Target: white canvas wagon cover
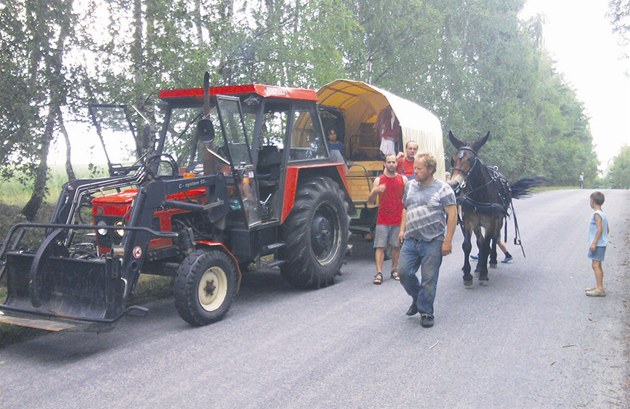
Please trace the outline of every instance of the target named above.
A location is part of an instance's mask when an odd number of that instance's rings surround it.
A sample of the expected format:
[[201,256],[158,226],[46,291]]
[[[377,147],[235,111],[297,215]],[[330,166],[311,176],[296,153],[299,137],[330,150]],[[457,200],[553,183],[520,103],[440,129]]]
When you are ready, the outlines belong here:
[[418,152],[430,152],[434,154],[437,160],[437,166],[436,177],[443,180],[445,175],[445,167],[442,131],[440,121],[434,114],[417,104],[372,85],[359,81],[340,79],[323,86],[318,92],[318,101],[321,106],[334,107],[343,112],[346,128],[355,129],[362,123],[372,123],[376,122],[379,112],[389,105],[393,110],[400,123],[402,134],[403,146],[410,140],[417,142],[419,146]]

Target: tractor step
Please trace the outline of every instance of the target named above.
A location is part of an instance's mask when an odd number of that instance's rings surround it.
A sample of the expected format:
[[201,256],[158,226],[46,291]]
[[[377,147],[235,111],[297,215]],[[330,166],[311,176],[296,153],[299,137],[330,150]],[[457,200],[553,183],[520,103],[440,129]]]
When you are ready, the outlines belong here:
[[263,247],[264,252],[272,252],[281,248],[283,248],[287,245],[286,244],[285,242],[275,242],[277,243],[272,243],[267,245]]
[[52,321],[49,319],[39,319],[29,318],[7,315],[0,311],[0,323],[20,326],[55,332],[76,328],[78,325],[71,322],[61,321]]
[[281,266],[281,265],[285,264],[285,260],[275,260],[265,265],[266,268],[272,268]]

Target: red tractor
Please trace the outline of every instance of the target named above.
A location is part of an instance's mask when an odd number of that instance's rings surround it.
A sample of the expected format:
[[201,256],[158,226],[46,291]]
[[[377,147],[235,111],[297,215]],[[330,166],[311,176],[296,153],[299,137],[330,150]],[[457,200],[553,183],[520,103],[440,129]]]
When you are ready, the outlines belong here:
[[[0,307],[0,322],[56,330],[80,326],[84,329],[104,330],[129,312],[145,313],[144,308],[127,305],[141,274],[175,276],[174,303],[181,318],[196,327],[223,319],[239,288],[242,272],[249,267],[279,267],[283,278],[298,288],[319,288],[332,284],[342,265],[348,242],[349,214],[355,211],[348,195],[344,164],[331,158],[325,140],[314,90],[258,85],[209,87],[207,73],[202,88],[160,91],[164,121],[153,148],[139,149],[140,158],[127,164],[114,164],[108,154],[110,177],[78,180],[65,184],[49,224],[18,224],[10,230],[0,252],[1,274],[6,274],[8,297]],[[98,106],[91,110],[96,123],[111,116],[111,106]],[[127,157],[135,156],[132,148]]]

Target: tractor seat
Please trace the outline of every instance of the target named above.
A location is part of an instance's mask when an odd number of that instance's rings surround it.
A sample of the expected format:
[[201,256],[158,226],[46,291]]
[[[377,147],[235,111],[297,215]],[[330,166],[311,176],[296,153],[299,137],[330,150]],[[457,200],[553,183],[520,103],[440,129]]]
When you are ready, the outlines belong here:
[[274,145],[265,145],[260,148],[258,154],[257,174],[259,182],[261,186],[265,185],[270,186],[276,184],[280,178],[280,167],[282,163],[282,152]]

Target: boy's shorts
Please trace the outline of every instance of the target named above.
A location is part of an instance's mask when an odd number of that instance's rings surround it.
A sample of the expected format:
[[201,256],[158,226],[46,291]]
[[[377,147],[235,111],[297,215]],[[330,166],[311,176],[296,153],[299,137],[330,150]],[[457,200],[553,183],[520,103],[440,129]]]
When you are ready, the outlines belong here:
[[603,261],[605,256],[606,248],[605,246],[597,246],[594,252],[588,251],[588,258],[594,260],[599,261]]
[[377,224],[375,229],[374,248],[381,248],[392,247],[396,248],[400,247],[400,243],[398,237],[400,230],[400,226],[398,225],[393,226],[385,225],[379,225]]

